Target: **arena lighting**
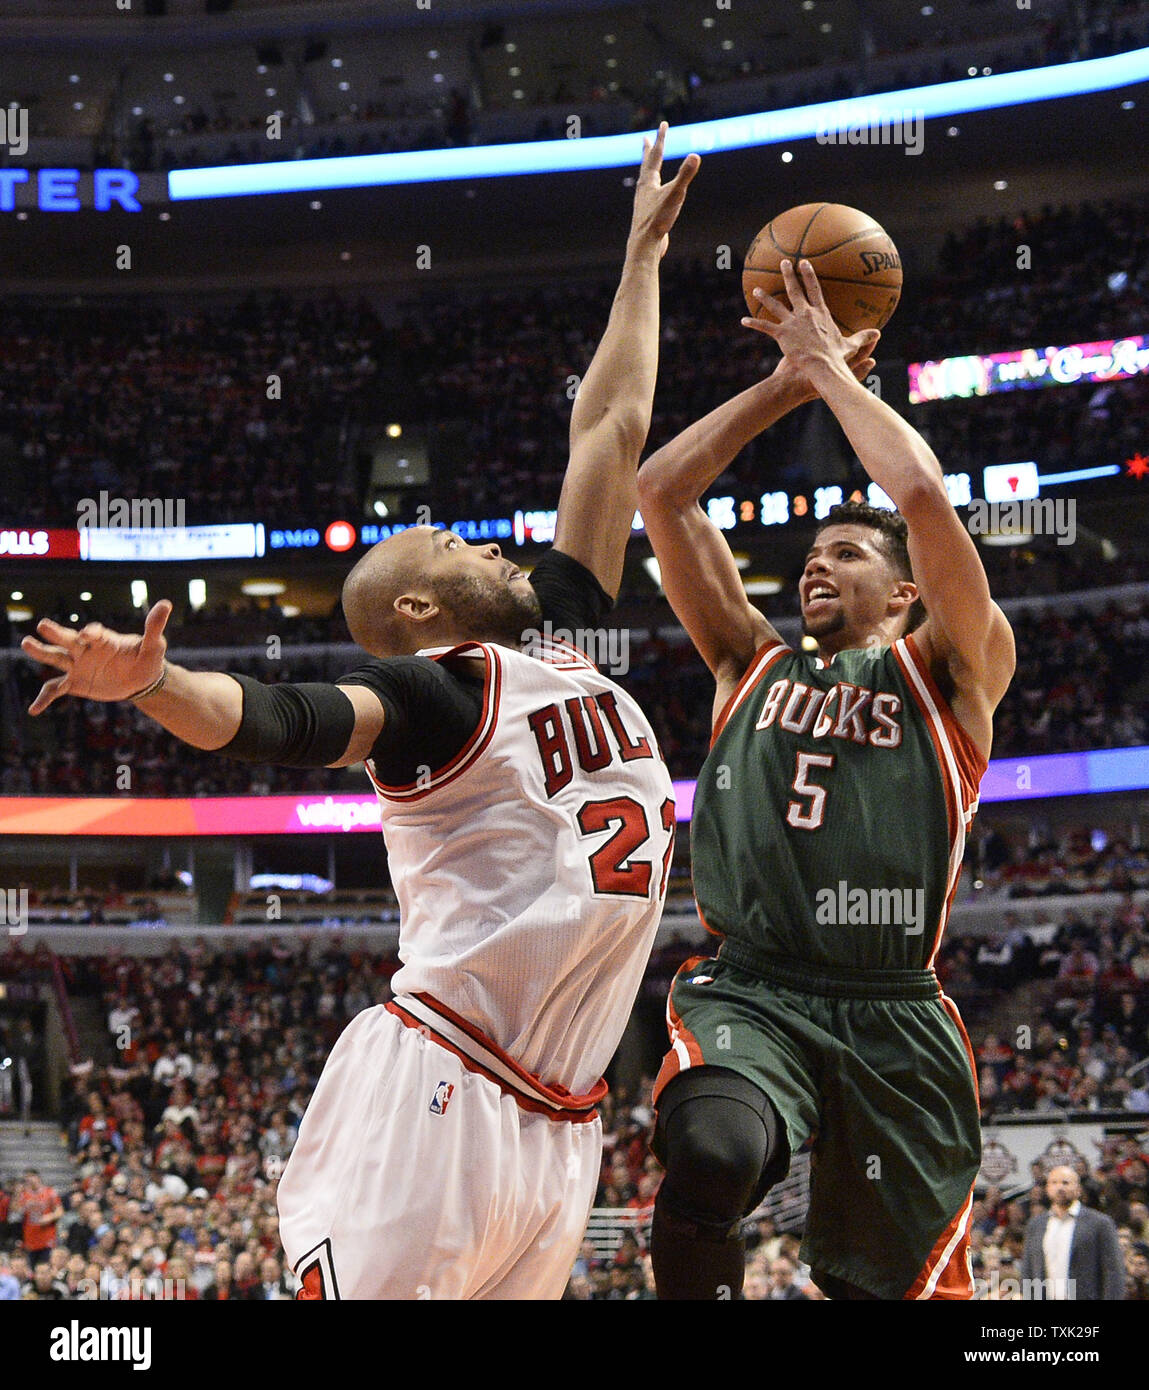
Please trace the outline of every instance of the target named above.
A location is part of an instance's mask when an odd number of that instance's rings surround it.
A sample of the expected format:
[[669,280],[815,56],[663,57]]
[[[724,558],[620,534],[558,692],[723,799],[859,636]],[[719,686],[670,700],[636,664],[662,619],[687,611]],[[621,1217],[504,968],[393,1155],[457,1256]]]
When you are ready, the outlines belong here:
[[1035,537],[1033,533],[1021,531],[1008,531],[1006,532],[992,532],[984,534],[978,537],[980,543],[987,546],[1013,547],[1031,544]]
[[[813,138],[832,127],[898,120],[909,110],[924,120],[1109,90],[1149,80],[1149,48],[1108,57],[908,89],[845,101],[825,102],[782,110],[687,124],[670,129],[665,150],[666,159],[677,159],[693,151],[703,154]],[[427,182],[615,168],[638,163],[639,136],[632,134],[307,160],[173,170],[168,175],[169,196],[173,201]]]
[[252,891],[267,888],[279,888],[291,891],[306,891],[318,894],[330,892],[334,886],[331,881],[314,874],[263,873],[252,875],[248,883]]
[[1058,473],[1040,474],[1038,480],[1040,485],[1054,485],[1087,480],[1120,474],[1121,466],[1116,464],[1072,470]]
[[782,579],[770,576],[752,576],[743,580],[743,587],[746,593],[751,596],[762,595],[771,595],[779,592],[783,587]]

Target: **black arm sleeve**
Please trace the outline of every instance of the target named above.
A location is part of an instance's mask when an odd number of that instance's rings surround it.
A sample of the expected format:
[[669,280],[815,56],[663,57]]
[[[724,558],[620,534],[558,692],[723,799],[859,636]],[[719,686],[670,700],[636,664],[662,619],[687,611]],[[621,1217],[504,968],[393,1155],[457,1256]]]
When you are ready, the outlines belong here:
[[338,681],[342,684],[364,685],[375,693],[384,708],[384,728],[370,755],[379,779],[390,786],[405,786],[417,781],[421,767],[435,772],[453,758],[474,731],[481,715],[483,680],[419,655],[371,660]]
[[300,768],[326,767],[338,761],[345,753],[353,733],[356,716],[351,700],[331,683],[286,683],[270,686],[244,675],[231,675],[243,688],[243,713],[238,731],[229,743],[215,751],[238,760]]
[[554,627],[573,631],[597,626],[613,606],[613,600],[590,571],[579,562],[566,554],[552,548],[543,555],[530,575],[530,581],[539,596],[544,620]]

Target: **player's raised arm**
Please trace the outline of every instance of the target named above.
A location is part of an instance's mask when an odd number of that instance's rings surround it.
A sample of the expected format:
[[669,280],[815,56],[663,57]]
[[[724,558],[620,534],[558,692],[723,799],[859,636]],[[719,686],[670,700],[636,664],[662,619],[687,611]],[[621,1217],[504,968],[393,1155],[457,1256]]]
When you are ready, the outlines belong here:
[[148,613],[143,634],[121,634],[95,622],[78,631],[45,619],[37,625],[43,641],[27,635],[21,647],[31,657],[63,673],[46,681],[28,711],[37,716],[65,694],[104,702],[130,700],[163,727],[187,744],[241,760],[301,767],[344,766],[366,757],[382,730],[385,712],[376,695],[362,687],[316,683],[265,685],[249,677],[187,670],[165,659],[167,644],[163,631],[173,609],[169,600],[160,600]]
[[781,267],[791,307],[772,299],[766,309],[775,319],[742,320],[773,338],[834,412],[868,475],[886,492],[907,522],[909,552],[917,587],[929,617],[914,637],[927,660],[946,663],[958,690],[975,701],[976,739],[988,749],[991,714],[1011,680],[1015,662],[1014,641],[1007,619],[991,597],[988,581],[974,543],[949,500],[939,461],[922,436],[885,402],[858,383],[846,363],[845,343],[826,308],[814,269],[804,260],[797,270],[786,260]]
[[554,545],[586,566],[610,595],[617,595],[637,497],[635,480],[639,458],[649,430],[658,361],[659,325],[659,264],[688,187],[701,162],[695,153],[685,157],[673,181],[661,183],[661,163],[667,128],[663,122],[654,141],[645,140],[642,167],[636,183],[634,206],[623,271],[606,330],[576,395],[570,425],[570,458],[560,499]]
[[[772,374],[705,416],[647,459],[638,474],[639,505],[647,532],[659,562],[663,586],[675,612],[719,684],[739,680],[759,647],[777,633],[748,599],[726,538],[703,511],[698,501],[748,442],[798,405],[815,398],[814,390],[784,357]],[[864,376],[875,365],[869,354],[880,335],[869,329],[850,338],[851,370]]]

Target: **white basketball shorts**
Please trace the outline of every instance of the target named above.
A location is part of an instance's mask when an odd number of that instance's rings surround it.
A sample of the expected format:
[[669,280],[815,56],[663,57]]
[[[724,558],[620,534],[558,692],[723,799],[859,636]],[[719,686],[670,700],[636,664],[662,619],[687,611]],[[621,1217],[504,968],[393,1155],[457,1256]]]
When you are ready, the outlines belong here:
[[362,1011],[344,1030],[327,1060],[279,1185],[280,1234],[289,1263],[302,1283],[300,1298],[379,1300],[457,1299],[560,1299],[585,1231],[599,1176],[602,1140],[599,1118],[573,1122],[529,1111],[496,1082],[466,1066],[455,1053],[381,1006]]

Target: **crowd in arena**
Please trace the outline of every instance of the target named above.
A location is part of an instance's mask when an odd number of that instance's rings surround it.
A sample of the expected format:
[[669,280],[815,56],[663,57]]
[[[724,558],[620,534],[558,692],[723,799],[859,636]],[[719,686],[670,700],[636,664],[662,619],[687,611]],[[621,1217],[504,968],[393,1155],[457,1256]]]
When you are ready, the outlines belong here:
[[1057,832],[1036,819],[1025,836],[1006,837],[991,825],[975,831],[966,853],[967,900],[988,901],[1081,895],[1092,893],[1132,893],[1149,888],[1149,855],[1141,845],[1131,843],[1130,835],[1079,825]]
[[[585,71],[525,84],[514,104],[528,123],[507,134],[483,118],[506,108],[493,93],[479,105],[456,86],[424,100],[406,94],[349,92],[336,106],[311,110],[306,120],[294,108],[280,109],[281,137],[267,139],[267,110],[236,107],[234,96],[162,117],[142,114],[124,142],[105,131],[95,140],[95,163],[120,163],[141,171],[298,158],[318,158],[498,142],[507,139],[549,139],[561,134],[545,108],[564,106],[581,114],[586,135],[605,135],[652,128],[661,118],[678,123],[848,98],[965,78],[969,69],[950,49],[978,40],[980,63],[994,73],[1107,56],[1138,47],[1143,41],[1144,0],[1093,0],[1087,5],[1049,6],[1025,43],[1007,42],[962,15],[939,14],[927,45],[916,39],[903,49],[891,48],[888,36],[881,32],[820,45],[801,66],[788,63],[786,77],[798,72],[804,80],[779,84],[779,62],[768,46],[692,57],[685,53],[645,80],[611,81],[587,64]],[[225,149],[203,137],[232,135]],[[904,56],[901,66],[879,61]],[[857,61],[864,45],[869,62]],[[41,123],[37,133],[52,133]]]
[[[919,313],[907,329],[907,350],[911,361],[1052,344],[1061,345],[1123,337],[1142,321],[1149,299],[1145,268],[1149,240],[1143,208],[1134,203],[1104,201],[1071,207],[1049,205],[992,222],[985,218],[948,234],[939,254],[938,277],[923,287]],[[1101,426],[1108,420],[1100,405],[1105,401],[1120,405],[1120,394],[1097,392],[1089,422]]]
[[[326,933],[301,946],[276,937],[232,949],[212,950],[202,938],[148,958],[120,953],[60,958],[71,995],[98,998],[107,1026],[101,1056],[77,1059],[64,1088],[60,1115],[74,1172],[70,1182],[46,1193],[39,1177],[0,1173],[0,1297],[274,1299],[294,1294],[277,1237],[275,1186],[327,1054],[345,1024],[363,1009],[388,1000],[395,955],[348,948],[339,935]],[[986,1121],[1008,1111],[1045,1117],[1068,1110],[1149,1118],[1145,1063],[1149,1058],[1149,919],[1129,896],[1116,911],[1068,915],[1059,923],[1026,930],[1006,918],[1000,939],[954,934],[939,959],[939,978],[968,1018],[999,1019],[993,1027],[972,1028]],[[631,1095],[619,1087],[603,1107],[605,1148],[595,1206],[617,1214],[614,1240],[585,1242],[566,1294],[569,1299],[616,1300],[654,1297],[646,1241],[661,1170],[646,1148],[652,1116],[649,1077]],[[1149,1154],[1132,1131],[1110,1141],[1084,1174],[1087,1200],[1116,1220],[1127,1252],[1130,1297],[1149,1298],[1144,1265]],[[753,1221],[746,1293],[747,1298],[820,1297],[800,1260],[796,1235]],[[1041,1189],[1029,1192],[988,1190],[978,1200],[974,1273],[1009,1269],[1028,1215],[1040,1205]],[[0,979],[29,983],[52,974],[52,955],[43,945],[30,952],[15,941],[0,957]],[[659,989],[693,946],[676,939],[652,957],[649,978]],[[43,1225],[27,1220],[28,1211],[57,1216]],[[1084,845],[1078,830],[1065,843]]]
[[[108,1026],[107,1063],[85,1059],[73,1067],[61,1111],[75,1172],[47,1244],[28,1250],[31,1225],[23,1225],[25,1178],[11,1174],[0,1197],[0,1224],[10,1223],[10,1266],[35,1281],[25,1265],[47,1263],[64,1291],[26,1296],[259,1300],[292,1297],[294,1286],[282,1267],[274,1183],[294,1144],[297,1127],[327,1054],[348,1019],[384,997],[394,958],[351,955],[334,942],[302,958],[273,941],[264,949],[210,956],[196,944],[156,960],[113,955],[66,961],[70,988],[101,993]],[[34,955],[22,968],[25,976],[48,968]]]
[[[261,795],[291,792],[369,791],[363,773],[342,769],[305,770],[248,764],[187,747],[131,705],[61,700],[35,721],[24,714],[41,682],[37,667],[17,661],[0,670],[0,695],[14,715],[0,750],[0,795]],[[1149,652],[1149,600],[1069,613],[1016,614],[1013,621],[1018,653],[1017,674],[995,716],[994,757],[1142,745],[1149,741],[1149,726],[1137,695]],[[628,647],[629,669],[618,678],[648,713],[674,777],[696,778],[708,752],[713,681],[690,645],[670,642],[657,631]],[[215,665],[268,682],[334,680],[354,669],[358,661],[341,653],[305,658],[289,655],[281,661],[237,656]],[[139,619],[125,614],[122,630],[136,630]]]
[[[357,513],[364,489],[363,459],[328,467],[339,441],[402,400],[405,418],[464,421],[435,500],[441,514],[492,514],[556,502],[567,460],[568,379],[584,369],[610,305],[609,283],[486,297],[460,316],[456,302],[427,297],[389,327],[366,301],[273,299],[220,307],[126,307],[111,320],[100,309],[12,304],[0,355],[0,434],[17,457],[3,508],[14,524],[68,524],[83,496],[166,496],[179,487],[190,523],[274,517],[286,524]],[[966,230],[944,250],[943,271],[894,321],[910,348],[1009,346],[1045,331],[1061,342],[1129,326],[1145,308],[1143,210],[1133,203],[1069,207]],[[35,727],[23,714],[38,683],[34,667],[19,661],[2,668],[0,698],[12,717],[0,760],[0,793],[91,794],[128,787],[137,794],[225,794],[353,789],[347,773],[250,767],[186,749],[130,708],[58,704]],[[1091,613],[1016,617],[1019,671],[996,719],[995,752],[1002,756],[1144,743],[1147,724],[1135,695],[1144,665],[1149,616],[1143,604]],[[951,473],[1007,458],[1040,458],[1043,470],[1126,457],[1143,446],[1149,382],[1135,380],[920,406],[915,420]],[[696,265],[666,268],[660,378],[650,442],[655,447],[768,369],[761,338],[731,331],[740,308],[736,276]],[[655,629],[634,653],[625,681],[649,711],[677,776],[695,776],[707,750],[710,683],[692,652],[661,640],[656,607],[624,592],[626,622]],[[1018,546],[985,552],[993,591],[998,597],[1070,591],[1131,580],[1140,574],[1140,556],[1104,554],[1088,541],[1076,545]],[[175,645],[263,643],[272,630],[285,643],[348,640],[341,613],[296,618],[252,601],[239,608],[176,611],[167,634]],[[803,425],[799,412],[747,447],[717,486],[791,483]],[[233,661],[228,666],[271,681],[334,678],[349,668],[338,658],[322,671],[295,658],[278,663]],[[1103,277],[1083,296],[1079,274],[1102,233],[1123,281],[1116,289]],[[1021,236],[1033,242],[1033,281],[1018,275],[1012,248]],[[793,616],[796,596],[791,586],[762,604],[769,617]],[[81,613],[132,631],[139,614]],[[971,259],[985,295],[966,292]],[[1023,299],[1036,317],[1017,317]]]
[[[119,305],[112,317],[99,304],[59,306],[13,300],[0,353],[0,442],[13,466],[0,520],[12,525],[74,525],[82,498],[180,496],[187,524],[263,520],[287,527],[361,513],[372,437],[388,419],[435,426],[428,440],[433,480],[424,497],[436,517],[511,515],[516,507],[554,507],[566,465],[571,382],[585,372],[609,313],[613,279],[541,289],[421,297],[400,307],[397,319],[361,298],[250,297],[239,304]],[[946,252],[938,276],[916,276],[878,351],[910,361],[946,355],[1088,341],[1134,331],[1146,309],[1144,205],[1107,201],[969,228]],[[1038,458],[1043,469],[1120,460],[1143,446],[1148,389],[1141,379],[934,403],[909,412],[949,471],[977,474],[985,463]],[[769,341],[737,326],[743,307],[737,270],[671,260],[665,267],[659,380],[648,446],[652,450],[772,368]],[[793,471],[810,418],[800,410],[745,448],[726,477],[739,483],[864,482],[832,430],[824,479]],[[1018,271],[1017,245],[1032,241],[1032,268]],[[1108,251],[1102,272],[1091,250],[1100,235]]]

